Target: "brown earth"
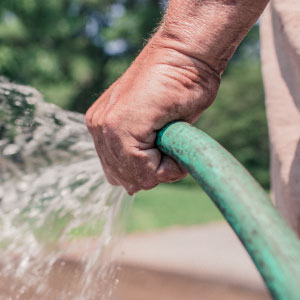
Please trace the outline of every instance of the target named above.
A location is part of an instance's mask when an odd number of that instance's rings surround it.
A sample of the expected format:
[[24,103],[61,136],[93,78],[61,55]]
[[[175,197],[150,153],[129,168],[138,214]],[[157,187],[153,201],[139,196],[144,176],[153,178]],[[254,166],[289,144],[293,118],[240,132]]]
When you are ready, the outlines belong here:
[[[198,300],[202,299],[209,300],[267,300],[271,298],[265,292],[249,289],[243,287],[225,284],[220,282],[215,282],[204,279],[190,277],[172,273],[166,273],[153,270],[144,270],[131,266],[117,267],[117,277],[119,282],[113,292],[111,300]],[[60,263],[54,268],[52,273],[47,282],[47,291],[40,294],[36,293],[36,288],[27,290],[23,295],[19,296],[14,295],[14,290],[18,290],[18,282],[13,282],[8,278],[1,278],[0,283],[0,300],[56,300],[75,299],[80,293],[78,282],[80,276],[81,270],[80,266],[73,261],[65,261],[62,268]],[[93,297],[87,297],[86,300],[96,300],[102,298],[94,295],[101,295],[102,293],[96,281],[94,287]],[[65,296],[61,295],[61,290],[66,290]]]
[[236,286],[213,282],[181,275],[171,274],[148,270],[141,270],[137,268],[128,266],[121,269],[118,276],[119,280],[119,284],[113,294],[112,300],[196,300],[254,300],[267,300],[271,298],[263,291],[257,291]]

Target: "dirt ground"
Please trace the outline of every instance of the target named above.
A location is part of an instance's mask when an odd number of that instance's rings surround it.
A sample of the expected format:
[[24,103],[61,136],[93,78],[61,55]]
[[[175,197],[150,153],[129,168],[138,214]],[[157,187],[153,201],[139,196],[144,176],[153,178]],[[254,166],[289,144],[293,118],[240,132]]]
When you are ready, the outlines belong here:
[[264,292],[251,290],[236,286],[230,286],[215,282],[210,282],[185,276],[158,272],[147,270],[141,270],[137,268],[128,266],[121,268],[118,275],[119,283],[112,296],[112,300],[221,300],[271,300],[270,296]]
[[[92,240],[78,243],[72,251],[54,263],[52,268],[45,278],[39,278],[35,286],[29,285],[28,289],[22,289],[30,279],[30,272],[25,276],[17,277],[14,273],[13,277],[9,277],[4,271],[4,266],[8,263],[4,260],[0,262],[0,300],[203,300],[271,300],[263,286],[242,284],[248,281],[224,280],[234,273],[241,278],[246,277],[248,268],[237,268],[237,266],[243,267],[245,262],[243,255],[239,261],[239,254],[234,247],[230,249],[231,242],[229,232],[221,230],[215,242],[207,245],[207,254],[204,250],[206,244],[202,242],[201,231],[194,229],[184,230],[184,235],[177,229],[174,236],[169,231],[158,236],[154,236],[157,240],[148,237],[141,244],[140,239],[129,241],[133,248],[127,247],[122,250],[132,255],[125,261],[124,256],[119,261],[119,266],[109,265],[103,277],[99,278],[92,277],[91,285],[88,286],[88,290],[83,290],[82,279],[87,277],[80,259],[82,254],[92,250],[95,244]],[[217,272],[210,277],[205,273],[190,273],[191,268],[198,262],[197,268],[205,266],[205,260],[209,260],[209,266],[214,262]],[[223,265],[223,274],[221,270],[223,257],[214,252],[212,256],[207,255],[213,250],[220,248],[231,260],[229,266]],[[168,264],[175,263],[178,257],[182,257],[180,272],[175,269],[165,268]],[[183,246],[179,247],[177,242],[179,240],[177,233],[184,237],[188,252]],[[183,247],[184,252],[175,254],[170,261],[170,247],[178,251]],[[166,256],[153,260],[153,255],[157,253],[161,253],[164,248]],[[214,236],[209,229],[205,228],[204,233],[210,237]],[[199,244],[199,248],[191,247],[191,243]],[[112,291],[111,298],[103,296]],[[145,264],[146,257],[152,263]],[[161,244],[156,250],[153,245]],[[144,255],[139,261],[139,253]],[[164,241],[168,241],[165,249]],[[197,260],[189,259],[197,256]],[[164,235],[168,233],[168,240]],[[16,270],[17,265],[11,267]],[[41,274],[45,273],[41,267]],[[226,240],[221,241],[220,236]],[[181,267],[186,263],[186,268]],[[154,260],[159,263],[153,264]],[[114,285],[117,280],[118,284]],[[194,253],[190,251],[194,249]]]
[[[216,282],[211,282],[186,276],[160,272],[152,270],[142,270],[139,268],[131,266],[117,267],[117,275],[118,283],[113,292],[111,298],[105,298],[105,300],[202,300],[268,300],[272,299],[262,291],[255,291],[237,286],[227,285]],[[47,285],[47,289],[41,294],[36,293],[36,288],[27,290],[24,294],[18,296],[14,295],[14,291],[21,289],[17,282],[13,282],[8,278],[1,278],[0,283],[0,300],[64,300],[68,299],[97,300],[103,299],[103,294],[99,288],[101,283],[94,282],[93,289],[87,298],[77,298],[81,292],[78,282],[79,276],[81,272],[80,268],[76,263],[66,262],[62,270],[58,265],[50,276]],[[61,293],[62,289],[66,291],[64,294]]]

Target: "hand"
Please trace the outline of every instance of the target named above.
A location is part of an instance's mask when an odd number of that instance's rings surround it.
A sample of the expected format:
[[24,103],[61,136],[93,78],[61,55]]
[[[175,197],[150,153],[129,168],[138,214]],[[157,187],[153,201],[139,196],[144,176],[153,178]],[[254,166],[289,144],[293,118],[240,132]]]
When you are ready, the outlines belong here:
[[195,122],[201,113],[211,104],[215,97],[219,86],[220,75],[205,63],[165,45],[160,37],[154,36],[123,76],[117,81],[91,106],[86,115],[86,122],[94,141],[97,152],[108,180],[112,185],[123,185],[130,195],[142,189],[148,190],[160,183],[172,182],[183,178],[187,173],[183,168],[170,158],[162,154],[155,146],[156,132],[170,122],[176,120],[183,120],[190,123]]

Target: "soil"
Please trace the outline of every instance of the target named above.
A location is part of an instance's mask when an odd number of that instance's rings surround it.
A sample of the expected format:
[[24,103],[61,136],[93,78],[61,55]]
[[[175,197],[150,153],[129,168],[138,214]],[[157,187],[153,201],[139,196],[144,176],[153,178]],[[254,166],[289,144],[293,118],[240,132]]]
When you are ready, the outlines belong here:
[[215,282],[210,282],[205,280],[193,278],[186,276],[159,272],[151,270],[141,270],[138,268],[130,266],[122,267],[118,273],[119,283],[113,294],[112,300],[203,300],[254,300],[271,300],[270,296],[263,291],[257,291],[237,286],[231,286]]
[[[205,281],[205,279],[194,278],[176,274],[159,272],[154,270],[141,270],[140,268],[132,266],[124,266],[116,268],[117,277],[119,282],[113,291],[111,300],[212,300],[269,300],[271,299],[265,292],[252,290],[238,286],[227,285],[222,283]],[[46,283],[48,287],[41,295],[36,292],[36,288],[25,291],[22,295],[18,297],[14,295],[14,291],[19,290],[18,283],[10,278],[0,278],[0,300],[57,300],[76,299],[80,292],[78,281],[80,277],[81,269],[79,265],[73,260],[61,262],[56,265]],[[99,300],[102,293],[100,289],[101,283],[95,281],[93,297],[87,297],[86,300]],[[61,291],[66,291],[63,297]]]

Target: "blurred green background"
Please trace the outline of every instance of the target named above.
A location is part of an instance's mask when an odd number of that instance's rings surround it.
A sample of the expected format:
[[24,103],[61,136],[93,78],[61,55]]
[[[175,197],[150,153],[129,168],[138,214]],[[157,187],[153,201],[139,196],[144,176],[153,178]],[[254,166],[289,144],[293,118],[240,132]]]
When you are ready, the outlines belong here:
[[[15,82],[34,86],[44,94],[46,101],[52,102],[66,109],[78,111],[84,113],[96,98],[125,71],[154,31],[163,14],[164,4],[158,0],[52,0],[48,1],[34,0],[1,0],[0,5],[0,74]],[[269,161],[268,138],[264,104],[264,95],[260,70],[259,47],[259,29],[257,24],[248,35],[234,56],[223,75],[220,91],[214,104],[201,116],[196,125],[217,140],[243,164],[265,188],[269,189]],[[138,193],[129,221],[128,230],[149,230],[177,224],[190,225],[221,219],[220,215],[210,201],[190,176],[178,183],[162,185],[150,191]]]

